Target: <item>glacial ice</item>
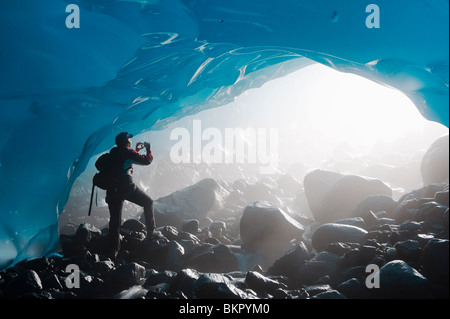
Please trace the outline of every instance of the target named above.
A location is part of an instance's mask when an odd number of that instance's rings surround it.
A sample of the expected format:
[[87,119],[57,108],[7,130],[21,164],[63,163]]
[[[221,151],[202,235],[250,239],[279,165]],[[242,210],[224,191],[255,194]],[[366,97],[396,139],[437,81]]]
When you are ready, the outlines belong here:
[[425,118],[449,125],[448,79],[449,75],[448,22],[449,4],[447,0],[372,0],[380,7],[380,28],[368,29],[365,23],[367,1],[358,1],[351,5],[345,0],[324,0],[320,1],[278,0],[80,0],[76,2],[80,8],[80,29],[68,29],[65,24],[67,6],[72,0],[18,0],[0,1],[0,269],[21,260],[54,252],[59,243],[57,225],[58,215],[62,212],[74,180],[82,173],[91,157],[109,148],[116,133],[125,129],[136,134],[151,130],[157,130],[182,117],[225,104],[244,91],[314,63],[321,63],[340,71],[353,73],[400,90],[412,100]]

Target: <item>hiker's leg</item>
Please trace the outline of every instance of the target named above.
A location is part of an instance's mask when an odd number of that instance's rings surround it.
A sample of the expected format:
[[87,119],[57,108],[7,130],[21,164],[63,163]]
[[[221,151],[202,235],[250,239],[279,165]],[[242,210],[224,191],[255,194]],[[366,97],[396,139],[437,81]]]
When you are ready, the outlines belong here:
[[123,200],[118,196],[108,199],[108,204],[110,212],[109,233],[110,240],[111,250],[118,252],[120,249],[120,233],[121,219],[123,204]]
[[138,188],[125,199],[136,204],[144,208],[144,212],[145,222],[147,229],[148,233],[154,231],[156,227],[155,223],[153,203],[153,200],[144,192],[140,189]]

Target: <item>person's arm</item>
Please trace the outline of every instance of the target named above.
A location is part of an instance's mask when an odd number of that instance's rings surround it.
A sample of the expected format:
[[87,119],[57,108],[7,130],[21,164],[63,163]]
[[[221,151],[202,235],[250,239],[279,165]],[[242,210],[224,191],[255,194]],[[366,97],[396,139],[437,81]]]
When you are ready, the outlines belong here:
[[152,152],[150,148],[146,148],[146,155],[142,155],[136,151],[131,149],[129,151],[129,158],[134,164],[141,165],[147,165],[151,164],[153,160],[153,156]]

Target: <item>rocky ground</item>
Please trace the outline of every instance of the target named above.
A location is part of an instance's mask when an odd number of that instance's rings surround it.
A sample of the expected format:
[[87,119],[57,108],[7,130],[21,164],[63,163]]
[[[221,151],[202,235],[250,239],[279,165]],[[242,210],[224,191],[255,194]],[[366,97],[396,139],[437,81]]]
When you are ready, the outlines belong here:
[[[100,229],[87,222],[78,223],[77,227],[65,225],[60,237],[61,247],[59,254],[20,262],[0,272],[0,299],[228,299],[385,299],[408,298],[441,299],[449,297],[449,211],[448,136],[432,145],[424,157],[421,168],[424,187],[409,192],[397,199],[389,186],[379,179],[322,170],[310,171],[301,183],[287,175],[251,185],[238,180],[231,185],[223,185],[212,179],[206,179],[155,201],[155,213],[157,224],[163,236],[155,239],[146,239],[147,231],[140,218],[126,220],[121,227],[122,249],[113,261],[108,256],[108,228]],[[303,202],[306,198],[311,215],[307,217],[293,212],[288,205]]]
[[[164,236],[154,240],[146,239],[146,228],[139,220],[127,220],[122,227],[122,249],[114,262],[106,256],[107,229],[102,231],[88,224],[79,225],[75,235],[61,235],[61,255],[24,261],[0,273],[0,298],[41,298],[45,299],[88,298],[197,298],[255,299],[260,298],[290,299],[389,298],[448,298],[449,258],[448,228],[449,224],[449,197],[448,182],[428,186],[409,193],[396,202],[386,200],[386,196],[372,196],[353,211],[361,215],[323,223],[306,219],[297,222],[281,210],[267,203],[258,202],[246,207],[240,220],[212,221],[204,227],[195,219],[186,220],[180,227],[166,226],[159,228]],[[280,232],[302,235],[288,242],[291,247],[275,258],[272,253],[284,247],[275,243],[268,250],[264,250],[269,244],[264,237],[269,234],[268,225],[277,232],[279,241],[285,241],[293,236],[282,236]],[[68,265],[76,265],[80,270],[78,288],[75,274]],[[253,225],[260,230],[258,238],[253,238],[258,234],[248,225]],[[378,278],[373,270],[379,268]],[[386,210],[372,210],[383,206]],[[278,240],[269,236],[272,241]]]

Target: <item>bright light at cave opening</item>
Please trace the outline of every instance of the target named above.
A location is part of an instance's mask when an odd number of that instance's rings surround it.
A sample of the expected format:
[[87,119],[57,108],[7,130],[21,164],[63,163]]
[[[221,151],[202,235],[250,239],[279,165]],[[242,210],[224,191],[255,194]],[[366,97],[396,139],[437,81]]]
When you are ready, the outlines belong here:
[[236,99],[233,108],[247,118],[247,125],[252,126],[263,125],[277,127],[284,131],[291,131],[293,139],[316,139],[329,144],[345,142],[353,146],[364,146],[369,148],[379,141],[391,143],[406,135],[419,135],[431,129],[435,134],[447,134],[446,129],[443,125],[426,120],[419,112],[411,100],[400,91],[386,87],[356,75],[339,72],[319,64],[315,64],[282,78],[266,83],[262,88],[247,91]]

